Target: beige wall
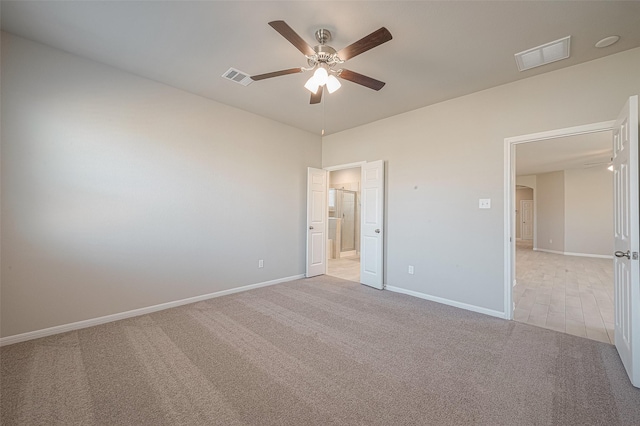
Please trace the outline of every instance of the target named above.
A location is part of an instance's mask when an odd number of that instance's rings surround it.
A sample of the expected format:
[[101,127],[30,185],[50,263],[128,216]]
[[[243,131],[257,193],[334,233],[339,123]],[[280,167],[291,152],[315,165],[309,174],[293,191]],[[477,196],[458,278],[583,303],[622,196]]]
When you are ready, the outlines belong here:
[[565,248],[565,212],[564,206],[565,202],[564,171],[553,172],[537,175],[536,183],[537,185],[536,203],[535,207],[536,211],[536,218],[537,248],[559,252],[564,252]]
[[[354,190],[359,190],[359,186],[361,178],[361,167],[356,167],[358,168],[354,168],[332,171],[330,173],[330,187]],[[352,184],[354,183],[358,184],[356,188],[352,188],[351,185],[344,186],[344,188],[340,185],[347,184]]]
[[590,168],[565,170],[565,251],[571,253],[611,256],[613,252],[613,173],[604,166]]
[[[12,335],[305,273],[305,239],[306,167],[321,167],[321,142],[318,136],[20,38],[2,34],[2,171],[1,337]],[[258,259],[264,259],[264,268],[257,269]]]
[[515,197],[516,215],[515,213],[516,231],[516,238],[521,238],[522,219],[521,214],[521,200],[529,200],[533,201],[533,188],[522,188],[516,190]]
[[[16,37],[2,36],[2,186],[1,337],[303,273],[304,267],[306,168],[382,159],[387,163],[385,240],[386,284],[499,313],[504,308],[504,138],[524,134],[614,119],[628,96],[639,92],[640,48],[433,105],[333,135],[320,140],[317,136]],[[478,210],[478,198],[492,198],[492,209]],[[407,275],[408,264],[415,265],[415,275]],[[258,258],[265,258],[265,268],[257,269]]]
[[[615,119],[628,97],[640,91],[640,49],[634,49],[594,61],[533,77],[437,104],[328,136],[323,138],[323,167],[365,160],[385,160],[387,167],[385,246],[386,262],[385,281],[388,285],[499,313],[504,311],[504,241],[504,138]],[[491,210],[477,209],[479,198],[491,198]],[[407,265],[415,265],[415,275],[407,274]],[[394,90],[391,83],[382,90]]]
[[520,185],[529,187],[533,189],[535,195],[536,181],[536,175],[522,175],[520,176],[516,176],[516,185]]
[[613,250],[613,190],[612,173],[606,167],[571,169],[557,172],[536,175],[537,191],[536,217],[537,249],[557,251],[570,254],[610,256]]

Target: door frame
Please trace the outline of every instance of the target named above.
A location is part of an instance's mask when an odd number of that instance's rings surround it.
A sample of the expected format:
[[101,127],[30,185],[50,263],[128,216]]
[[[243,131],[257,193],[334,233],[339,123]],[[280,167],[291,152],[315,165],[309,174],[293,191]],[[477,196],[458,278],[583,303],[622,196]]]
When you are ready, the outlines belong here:
[[[326,202],[327,208],[325,214],[325,218],[326,226],[325,235],[329,236],[328,235],[328,227],[329,223],[328,216],[329,215],[328,208],[328,197],[330,177],[330,172],[336,171],[354,168],[360,168],[368,162],[366,161],[360,161],[356,162],[339,165],[324,167],[322,168],[327,171],[327,204]],[[328,269],[328,258],[326,262]],[[360,210],[360,217],[362,212]],[[360,237],[362,240],[362,233]]]
[[[610,131],[614,131],[615,120],[607,121],[523,135],[505,138],[504,143],[504,261],[504,319],[512,320],[514,311],[512,292],[515,281],[515,249],[516,245],[515,200],[515,188],[516,184],[515,167],[515,153],[517,144],[531,143],[570,136]],[[536,238],[534,229],[534,244]]]

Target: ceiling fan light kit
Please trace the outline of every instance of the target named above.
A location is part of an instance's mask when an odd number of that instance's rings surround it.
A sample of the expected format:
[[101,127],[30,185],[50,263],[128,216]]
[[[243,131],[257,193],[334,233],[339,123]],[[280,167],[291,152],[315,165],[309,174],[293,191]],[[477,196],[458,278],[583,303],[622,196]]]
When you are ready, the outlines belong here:
[[333,93],[341,87],[341,84],[337,78],[333,75],[329,75],[327,79],[327,81],[326,85],[327,89],[330,94]]
[[325,44],[331,40],[331,32],[325,29],[320,29],[315,32],[315,38],[319,44],[314,47],[309,45],[290,27],[283,21],[273,21],[268,24],[273,28],[304,54],[309,66],[289,69],[251,76],[251,80],[257,81],[289,74],[314,71],[313,75],[307,80],[304,87],[311,92],[310,104],[320,103],[325,86],[330,94],[341,88],[341,84],[338,78],[353,82],[377,91],[383,87],[386,83],[358,73],[344,69],[333,69],[337,66],[352,58],[392,39],[390,32],[383,27],[339,51]]
[[305,88],[311,92],[311,93],[316,94],[320,86],[319,84],[314,77],[313,75],[312,77],[308,79],[304,86]]
[[329,74],[325,67],[321,65],[322,66],[317,67],[313,75],[307,81],[304,86],[306,88],[311,92],[315,94],[317,93],[319,88],[325,86],[329,93],[333,93],[341,87],[341,84],[338,80],[333,74]]

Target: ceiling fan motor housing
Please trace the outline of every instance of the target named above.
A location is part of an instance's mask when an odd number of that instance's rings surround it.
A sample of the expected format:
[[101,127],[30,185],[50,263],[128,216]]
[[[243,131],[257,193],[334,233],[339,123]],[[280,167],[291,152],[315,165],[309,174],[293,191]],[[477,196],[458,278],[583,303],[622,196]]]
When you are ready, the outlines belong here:
[[310,66],[314,66],[318,63],[324,63],[331,66],[338,62],[336,55],[336,50],[330,46],[322,44],[314,47],[313,48],[316,53],[313,57],[308,58],[308,62]]

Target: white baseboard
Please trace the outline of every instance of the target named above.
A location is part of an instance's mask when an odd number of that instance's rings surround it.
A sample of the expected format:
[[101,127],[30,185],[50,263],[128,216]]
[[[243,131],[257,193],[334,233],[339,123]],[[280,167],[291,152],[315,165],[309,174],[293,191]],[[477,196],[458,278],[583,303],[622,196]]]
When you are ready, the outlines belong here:
[[571,256],[586,257],[594,258],[598,258],[613,259],[613,255],[603,255],[583,253],[565,252],[545,249],[535,248],[532,250],[537,251],[546,252],[555,254]]
[[304,278],[304,274],[292,276],[258,283],[230,289],[160,304],[128,311],[62,325],[0,338],[0,347],[39,338],[90,327],[159,311],[205,300],[263,287]]
[[506,318],[505,313],[464,303],[438,297],[414,291],[392,286],[386,285],[385,289],[390,291],[404,294],[435,302],[483,314],[504,319]]
[[357,255],[357,254],[356,250],[352,250],[350,251],[346,251],[340,252],[340,258],[347,257],[353,257]]
[[564,255],[564,252],[560,251],[545,249],[537,248],[532,249],[535,251],[537,251],[549,253],[555,254]]
[[613,255],[606,255],[590,254],[582,253],[564,252],[564,254],[570,256],[587,257],[596,258],[613,259]]

